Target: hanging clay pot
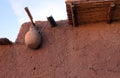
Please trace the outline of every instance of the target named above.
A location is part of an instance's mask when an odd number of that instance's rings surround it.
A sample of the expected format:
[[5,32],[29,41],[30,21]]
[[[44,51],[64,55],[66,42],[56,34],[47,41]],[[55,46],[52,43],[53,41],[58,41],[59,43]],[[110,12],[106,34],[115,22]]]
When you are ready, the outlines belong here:
[[41,35],[38,29],[34,26],[30,26],[29,31],[26,33],[25,38],[25,44],[30,48],[35,49],[39,48],[39,47],[41,43]]
[[34,22],[33,23],[33,18],[28,8],[29,7],[25,7],[25,11],[26,11],[31,21],[32,25],[31,27],[30,25],[29,31],[26,33],[25,38],[25,43],[29,48],[36,49],[40,47],[42,40],[42,38],[40,32],[37,28]]

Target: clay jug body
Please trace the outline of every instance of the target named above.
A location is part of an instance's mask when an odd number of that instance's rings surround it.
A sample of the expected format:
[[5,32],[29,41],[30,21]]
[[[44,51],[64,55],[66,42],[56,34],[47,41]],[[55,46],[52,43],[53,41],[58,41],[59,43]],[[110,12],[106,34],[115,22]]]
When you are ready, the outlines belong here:
[[35,49],[39,48],[39,47],[41,43],[41,35],[38,29],[34,26],[30,26],[29,31],[26,33],[25,38],[25,44],[30,48]]

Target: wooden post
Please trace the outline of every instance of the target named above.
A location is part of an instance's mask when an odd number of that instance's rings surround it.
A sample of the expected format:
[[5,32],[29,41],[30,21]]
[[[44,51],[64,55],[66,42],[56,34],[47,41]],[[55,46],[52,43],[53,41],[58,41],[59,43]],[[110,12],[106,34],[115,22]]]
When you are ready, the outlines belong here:
[[56,27],[57,25],[57,24],[52,16],[48,17],[47,18],[47,19],[51,25],[52,27]]
[[76,26],[75,13],[75,6],[71,3],[70,2],[70,7],[72,15],[72,20],[73,26]]
[[112,17],[113,13],[112,15],[113,12],[112,12],[115,6],[115,4],[113,3],[111,3],[108,10],[107,22],[110,24],[112,21]]

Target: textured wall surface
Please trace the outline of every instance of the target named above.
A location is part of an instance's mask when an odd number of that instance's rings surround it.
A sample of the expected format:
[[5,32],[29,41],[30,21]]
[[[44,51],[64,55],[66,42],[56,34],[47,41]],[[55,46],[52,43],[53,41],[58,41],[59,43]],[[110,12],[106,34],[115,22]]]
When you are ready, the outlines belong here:
[[67,0],[66,3],[66,9],[68,17],[69,23],[74,26],[80,25],[83,24],[95,23],[101,22],[105,21],[103,22],[108,22],[120,20],[120,0],[74,0],[70,1],[72,0]]
[[19,33],[15,43],[12,45],[8,45],[0,46],[0,78],[120,78],[120,22],[115,22],[111,24],[102,23],[92,24],[82,25],[78,27],[73,27],[67,24],[67,21],[59,21],[57,22],[58,26],[53,28],[51,28],[49,23],[45,22],[37,21],[36,24],[41,31],[42,33],[43,38],[43,42],[42,47],[36,50],[29,49],[24,43],[24,38],[25,34],[28,30],[30,25],[30,23],[25,23],[22,25]]

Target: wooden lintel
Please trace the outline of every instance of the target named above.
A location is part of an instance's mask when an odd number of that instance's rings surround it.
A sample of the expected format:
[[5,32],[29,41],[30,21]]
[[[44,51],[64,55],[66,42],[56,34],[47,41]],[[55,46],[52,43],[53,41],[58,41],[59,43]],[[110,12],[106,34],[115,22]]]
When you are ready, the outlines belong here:
[[72,15],[72,25],[75,26],[76,26],[75,13],[75,8],[74,4],[70,3],[70,7]]
[[107,21],[109,24],[112,23],[112,17],[113,13],[112,15],[113,12],[112,12],[115,6],[114,2],[113,4],[112,2],[109,7],[108,12]]

